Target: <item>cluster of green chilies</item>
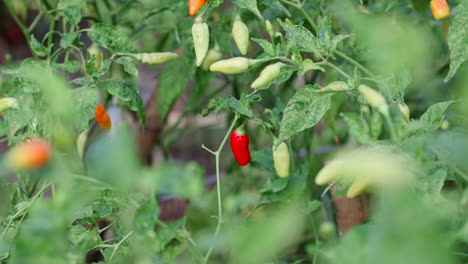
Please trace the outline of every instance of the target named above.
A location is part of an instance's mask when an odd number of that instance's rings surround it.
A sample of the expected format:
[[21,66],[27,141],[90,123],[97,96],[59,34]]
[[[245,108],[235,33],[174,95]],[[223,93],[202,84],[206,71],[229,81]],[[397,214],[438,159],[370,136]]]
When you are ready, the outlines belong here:
[[[203,69],[226,74],[238,74],[244,72],[261,61],[242,57],[236,57],[224,60],[220,60],[222,56],[216,49],[209,50],[209,27],[200,15],[195,21],[192,27],[192,34],[197,66],[202,66]],[[249,139],[242,125],[236,129],[232,131],[230,141],[232,151],[236,160],[240,166],[245,166],[250,162]],[[289,176],[289,168],[290,158],[288,149],[286,144],[282,141],[279,145],[275,142],[273,148],[273,154],[274,166],[278,176],[283,177]],[[232,29],[232,35],[240,53],[243,55],[247,54],[249,43],[249,31],[247,26],[242,21],[239,15],[236,15]],[[258,77],[250,86],[255,89],[267,86],[271,82],[278,77],[284,64],[280,61],[267,66],[263,69]],[[375,107],[385,116],[389,116],[388,107],[384,97],[374,90],[366,86],[362,85],[358,89],[366,99],[370,105]],[[448,17],[450,13],[449,7],[445,0],[432,0],[430,5],[435,18],[439,20]],[[206,4],[207,0],[189,0],[189,15],[195,15],[202,6]],[[401,109],[406,117],[407,106],[401,105]],[[265,27],[272,28],[271,24],[267,19]]]

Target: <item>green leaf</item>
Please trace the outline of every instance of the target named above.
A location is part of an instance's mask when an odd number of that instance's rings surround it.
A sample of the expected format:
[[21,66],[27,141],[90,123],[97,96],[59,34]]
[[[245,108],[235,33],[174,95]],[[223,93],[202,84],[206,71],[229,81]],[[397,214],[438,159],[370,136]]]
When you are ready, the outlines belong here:
[[258,167],[263,169],[272,174],[273,176],[276,173],[274,168],[274,164],[272,154],[272,149],[270,148],[266,148],[261,150],[256,151],[252,151],[251,155],[252,159],[252,166]]
[[432,174],[426,176],[428,176],[425,180],[420,182],[422,188],[430,195],[439,195],[441,191],[444,184],[444,182],[448,175],[447,170],[443,169],[439,169],[439,170]]
[[307,60],[302,61],[298,73],[300,76],[304,76],[308,71],[315,70],[319,70],[323,72],[325,72],[325,68],[324,70],[320,65],[318,65],[315,63],[310,59],[305,59]]
[[136,50],[132,42],[128,39],[126,35],[121,32],[115,27],[110,25],[96,23],[89,29],[88,34],[89,38],[94,42],[113,52],[135,52]]
[[342,113],[341,115],[349,127],[349,133],[360,143],[366,145],[372,144],[372,140],[369,134],[369,128],[365,121],[361,118],[358,114],[349,112],[351,113]]
[[408,137],[414,134],[420,133],[424,133],[438,129],[444,120],[444,114],[447,109],[454,101],[450,101],[446,102],[443,102],[435,104],[428,108],[428,110],[423,114],[419,120],[414,120],[410,121],[405,130],[404,136]]
[[316,43],[316,39],[312,33],[309,30],[302,26],[296,25],[292,25],[279,21],[280,24],[285,31],[286,32],[286,36],[289,40],[291,45],[296,45],[300,47],[302,51],[309,52],[318,52],[318,48]]
[[71,32],[64,34],[60,41],[60,45],[62,48],[66,48],[70,46],[79,36],[80,35],[76,32]]
[[323,53],[327,53],[325,54],[330,55],[331,49],[333,44],[332,43],[331,20],[329,16],[327,16],[322,19],[318,25],[317,32],[317,43],[322,52]]
[[208,90],[210,92],[212,78],[213,78],[215,74],[211,72],[207,72],[199,68],[198,67],[196,71],[194,77],[195,81],[193,89],[190,92],[187,108],[190,112],[191,110],[195,111],[198,111],[199,106],[200,108],[200,103],[206,95]]
[[82,254],[85,254],[95,246],[101,243],[102,241],[101,237],[100,236],[96,231],[91,229],[89,230],[84,227],[81,225],[75,225],[68,229],[68,233],[69,239],[77,248]]
[[308,201],[307,206],[309,213],[312,213],[316,211],[321,208],[322,204],[323,205],[321,201],[317,200],[311,200],[313,201]]
[[370,128],[371,135],[374,139],[378,139],[381,133],[383,125],[383,120],[381,115],[379,111],[372,110],[372,114]]
[[289,17],[291,16],[291,15],[288,9],[284,7],[280,1],[276,0],[263,0],[263,3],[267,6],[272,8],[276,10],[278,10],[284,13]]
[[47,55],[48,53],[47,48],[43,45],[31,34],[31,41],[30,43],[32,51],[38,56],[42,57]]
[[234,0],[234,3],[241,8],[244,8],[249,10],[252,12],[263,21],[264,19],[257,6],[257,1],[255,0]]
[[446,82],[452,78],[456,73],[461,64],[467,60],[468,58],[468,1],[464,0],[456,7],[453,10],[451,18],[451,23],[448,34],[447,41],[449,46],[450,52],[450,69],[444,81]]
[[169,195],[175,195],[179,197],[190,199],[197,199],[202,195],[204,188],[203,178],[204,176],[204,171],[197,162],[192,162],[184,164],[176,162],[163,162],[156,168],[149,171],[151,179],[153,179],[154,185],[157,189],[158,193]]
[[271,82],[269,83],[267,87],[271,86],[272,85],[278,85],[283,83],[290,79],[295,70],[294,68],[287,67],[283,67],[280,72],[280,73],[277,78],[276,78]]
[[76,126],[79,131],[82,131],[88,128],[90,120],[94,118],[96,106],[99,100],[99,96],[97,90],[94,88],[82,87],[84,88],[78,88],[71,90],[71,96],[73,99],[73,107],[79,117],[75,120],[77,120]]
[[[108,133],[105,137],[101,137],[92,144],[89,148],[86,155],[87,175],[113,187],[117,190],[124,192],[132,189],[142,182],[142,175],[138,157],[135,140],[129,128],[125,126],[117,126],[115,129],[116,133]],[[115,202],[119,206],[121,206],[113,197],[111,206],[106,204],[101,211],[94,209],[93,214],[99,214],[102,216],[105,214],[112,213]],[[110,193],[110,195],[115,196],[115,194]],[[108,199],[103,199],[105,203]],[[107,193],[101,193],[102,196]]]
[[76,25],[80,22],[82,18],[82,14],[86,7],[86,3],[85,0],[60,0],[57,6],[57,9],[62,10],[64,13],[66,20],[75,25]]
[[127,104],[127,105],[130,110],[138,112],[141,123],[144,128],[145,122],[146,117],[142,99],[139,91],[135,86],[133,82],[121,82],[110,79],[101,81],[100,85],[103,89],[107,90],[109,93],[122,101]]
[[285,111],[281,124],[279,135],[279,141],[283,141],[297,133],[312,127],[319,122],[331,106],[331,102],[330,98],[333,93],[317,93],[315,90],[320,88],[316,85],[312,86],[306,86],[298,91],[290,100],[287,105]]
[[134,221],[135,231],[140,233],[144,233],[149,231],[153,231],[155,227],[159,217],[160,209],[158,203],[155,199],[155,197],[150,197],[144,204],[139,207],[135,216]]
[[116,62],[119,64],[123,65],[125,72],[126,72],[135,77],[139,76],[138,75],[138,71],[137,66],[138,61],[132,57],[128,56],[122,56],[118,58],[117,57]]
[[262,39],[255,38],[251,38],[251,40],[257,43],[261,46],[265,53],[271,56],[275,56],[276,54],[275,48],[273,44],[270,42],[266,40]]
[[465,172],[468,172],[468,163],[466,162],[466,158],[468,155],[468,134],[465,132],[454,130],[449,130],[441,133],[437,133],[434,137],[428,137],[426,144],[430,146],[431,151],[436,155],[438,159],[448,166],[450,168],[456,168]]
[[228,109],[233,111],[241,115],[243,115],[249,118],[253,118],[254,114],[252,108],[252,104],[261,101],[261,96],[257,95],[250,96],[244,91],[241,96],[241,100],[238,100],[232,96],[229,96],[225,98],[218,98],[211,100],[207,108],[202,111],[203,116],[207,116],[211,112],[213,112],[217,115],[220,111],[224,109]]
[[186,218],[185,216],[184,218],[174,221],[169,224],[163,228],[159,230],[156,234],[157,235],[158,243],[154,246],[159,249],[167,248],[167,244],[173,240],[181,231],[181,230],[185,228]]
[[289,180],[288,178],[272,177],[273,178],[269,178],[267,182],[265,184],[260,191],[262,193],[270,192],[275,193],[284,190],[288,184]]
[[192,64],[183,58],[178,58],[166,64],[160,76],[160,80],[157,99],[157,103],[159,115],[160,120],[164,120],[168,113],[171,108],[186,89],[192,73]]
[[401,99],[405,96],[405,91],[410,84],[411,84],[412,80],[411,72],[407,69],[403,67],[396,73],[392,73],[394,74],[390,77],[382,80],[378,80],[378,82],[381,86],[385,88],[385,91],[388,91],[390,95],[391,96],[395,99]]
[[31,102],[29,97],[23,96],[18,98],[17,98],[19,105],[19,109],[11,109],[3,113],[5,122],[8,124],[8,138],[12,138],[18,131],[28,125],[32,121],[34,117],[34,113],[32,108],[33,106]]
[[56,67],[63,70],[71,73],[75,73],[79,71],[81,66],[79,62],[74,60],[69,60],[62,64],[55,64],[55,68]]

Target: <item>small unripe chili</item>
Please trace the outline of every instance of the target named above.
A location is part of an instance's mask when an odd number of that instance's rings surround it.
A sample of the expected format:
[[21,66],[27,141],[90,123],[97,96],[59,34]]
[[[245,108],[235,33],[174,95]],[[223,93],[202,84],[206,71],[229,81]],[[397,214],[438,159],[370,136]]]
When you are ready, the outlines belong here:
[[196,59],[196,65],[199,66],[202,64],[207,54],[209,47],[209,29],[208,24],[202,21],[201,18],[197,18],[194,23],[192,27],[192,34]]
[[274,167],[278,176],[283,178],[289,176],[290,160],[290,156],[288,148],[286,143],[285,142],[281,142],[279,146],[275,148],[276,143],[274,143],[273,149],[273,153]]
[[151,53],[142,53],[134,54],[133,57],[134,57],[141,62],[147,64],[161,64],[172,60],[179,56],[178,55],[177,53],[169,52],[155,52]]
[[102,53],[99,47],[96,43],[93,43],[87,50],[90,57],[94,57],[94,64],[95,70],[99,71],[100,70],[102,65],[103,57]]
[[222,54],[216,49],[210,49],[204,60],[202,64],[202,69],[208,71],[210,67],[214,62],[218,61],[222,58]]
[[226,74],[236,74],[245,72],[250,66],[251,64],[251,60],[247,58],[241,57],[236,57],[228,59],[217,61],[210,66],[210,70],[216,72],[220,72]]
[[249,32],[248,28],[243,22],[240,17],[241,16],[236,16],[232,29],[232,35],[237,46],[239,50],[242,55],[246,55],[248,50],[249,42]]
[[389,109],[384,96],[378,92],[371,88],[365,85],[361,84],[360,86],[359,84],[358,90],[368,103],[371,106],[379,110],[384,116],[388,116],[389,114]]
[[18,104],[16,99],[15,98],[8,97],[0,99],[0,113],[11,108],[18,108]]
[[265,67],[262,71],[257,79],[252,83],[251,87],[255,89],[258,88],[265,86],[278,77],[281,71],[281,69],[283,65],[283,63],[279,62],[272,64]]
[[402,122],[403,124],[407,124],[410,119],[410,111],[409,107],[405,104],[399,104],[398,102],[398,107],[401,112],[402,113],[404,117],[402,117]]

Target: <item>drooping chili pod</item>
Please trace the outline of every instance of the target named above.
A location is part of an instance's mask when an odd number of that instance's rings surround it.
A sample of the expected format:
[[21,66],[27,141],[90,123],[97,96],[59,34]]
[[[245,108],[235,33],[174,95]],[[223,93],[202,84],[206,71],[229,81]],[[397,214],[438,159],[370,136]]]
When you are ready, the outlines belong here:
[[196,65],[199,66],[201,65],[207,54],[209,47],[209,28],[207,23],[203,22],[201,18],[199,17],[198,17],[192,27],[192,35],[193,39],[196,58]]
[[94,67],[98,72],[101,68],[103,59],[102,53],[99,47],[96,43],[94,43],[87,49],[89,57],[95,58],[94,59]]
[[379,110],[384,116],[388,116],[389,114],[389,109],[385,99],[383,95],[371,88],[365,85],[361,84],[362,85],[359,85],[358,89],[361,94],[365,99],[369,105]]
[[440,125],[441,129],[445,131],[449,129],[450,125],[450,122],[448,120],[444,120],[441,125],[441,127]]
[[89,131],[85,130],[77,137],[76,142],[77,151],[79,155],[80,158],[83,158],[83,156],[87,140],[88,136],[88,132]]
[[347,91],[350,89],[348,85],[345,83],[341,81],[336,81],[329,84],[321,89],[317,90],[317,92],[342,92]]
[[441,20],[450,16],[450,9],[448,3],[447,4],[446,0],[432,0],[430,4],[430,5],[432,12],[433,15],[436,20]]
[[338,159],[339,160],[333,160],[327,164],[320,170],[315,179],[315,183],[318,185],[323,185],[328,184],[338,179],[339,178],[341,169],[343,165],[342,161]]
[[273,37],[274,39],[274,28],[273,26],[269,20],[265,20],[265,26],[266,30],[272,39]]
[[273,153],[274,167],[276,172],[278,176],[283,178],[289,176],[290,164],[290,156],[288,148],[286,143],[285,142],[281,142],[277,147],[275,147],[276,143],[274,143],[273,149]]
[[205,5],[208,0],[189,0],[188,3],[189,6],[188,7],[189,14],[192,16],[196,14],[201,8],[204,4]]
[[250,162],[251,158],[249,148],[249,138],[244,129],[243,126],[241,126],[231,132],[230,143],[232,151],[236,160],[240,166],[244,166],[248,164]]
[[362,176],[358,176],[351,185],[348,190],[346,194],[346,197],[350,198],[354,198],[361,194],[367,189],[373,185],[373,179],[371,179],[368,175],[364,175]]
[[401,112],[403,115],[402,122],[403,124],[407,124],[410,119],[410,110],[408,106],[406,104],[402,104],[398,103],[398,107]]
[[141,62],[147,64],[161,64],[172,60],[179,56],[177,55],[179,54],[172,52],[155,52],[151,53],[141,53],[135,54],[132,56]]
[[111,120],[105,108],[102,106],[98,104],[96,108],[94,120],[97,122],[100,127],[106,131],[109,131],[111,128]]
[[279,62],[272,64],[265,67],[262,71],[257,79],[252,83],[251,87],[255,89],[258,88],[265,86],[278,77],[281,71],[281,69],[284,64],[280,62]]
[[7,167],[13,170],[18,170],[35,169],[40,168],[46,165],[50,159],[52,152],[51,146],[43,139],[36,138],[27,140],[17,145],[7,153],[5,163]]
[[210,49],[208,52],[208,53],[204,60],[202,65],[202,69],[207,71],[213,63],[218,61],[222,58],[222,54],[216,49]]
[[354,198],[368,189],[384,191],[393,191],[398,190],[405,186],[409,186],[418,173],[418,168],[414,166],[414,161],[407,155],[393,147],[387,146],[376,146],[363,149],[342,153],[323,167],[316,176],[315,181],[318,185],[333,184],[339,184],[340,186],[349,187],[346,196],[349,198]]
[[235,57],[229,59],[217,61],[210,66],[210,70],[214,72],[220,72],[226,74],[236,74],[245,72],[254,62],[256,60],[247,59],[249,58],[239,57]]
[[13,109],[18,108],[18,103],[16,99],[11,97],[8,97],[0,99],[0,113],[9,109]]
[[236,16],[232,29],[232,35],[237,46],[239,50],[242,55],[246,55],[248,50],[249,42],[249,31],[247,26],[243,22],[240,17],[241,16]]

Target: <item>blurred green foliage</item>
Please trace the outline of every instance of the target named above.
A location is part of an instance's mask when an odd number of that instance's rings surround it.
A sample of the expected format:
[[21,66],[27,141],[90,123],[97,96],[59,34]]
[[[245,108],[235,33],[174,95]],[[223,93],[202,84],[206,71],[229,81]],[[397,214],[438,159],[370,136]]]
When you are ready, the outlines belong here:
[[[467,0],[448,1],[453,13],[449,20],[437,21],[431,17],[428,1],[371,0],[324,1],[264,0],[209,1],[200,11],[211,28],[210,46],[229,57],[241,56],[230,36],[233,19],[238,13],[250,29],[251,44],[248,56],[261,61],[244,73],[232,76],[218,75],[195,67],[191,28],[194,18],[187,16],[187,0],[106,0],[100,1],[66,0],[18,1],[4,0],[5,7],[23,32],[31,52],[31,58],[22,59],[12,55],[0,69],[0,97],[15,97],[20,107],[0,113],[0,140],[11,148],[29,138],[40,137],[52,143],[54,155],[46,167],[29,171],[8,171],[2,161],[0,167],[0,263],[85,263],[87,254],[94,252],[101,263],[389,263],[466,263],[468,254],[468,142],[467,103],[468,96],[467,53]],[[387,169],[403,170],[416,179],[395,192],[367,189],[371,197],[370,218],[343,235],[339,232],[333,202],[335,197],[344,195],[346,183],[340,178],[328,186],[320,187],[314,183],[317,173],[342,150],[355,151],[383,146],[396,149],[412,161],[411,166]],[[240,168],[223,148],[229,134],[222,121],[208,127],[183,121],[207,115],[231,122],[232,129],[244,120],[251,143],[252,163]],[[153,167],[140,157],[136,128],[128,125],[126,119],[139,120],[139,126],[159,129],[155,144],[164,155]],[[273,137],[287,141],[292,157],[290,178],[280,178],[275,175],[272,147]],[[274,60],[287,64],[267,89],[251,91],[247,89],[262,69]],[[130,53],[175,51],[181,56],[163,66],[142,66]],[[129,118],[117,118],[110,109],[113,129],[104,134],[93,120],[97,103],[126,113]],[[356,91],[359,84],[365,84],[383,95],[390,111],[384,116]],[[138,78],[147,71],[159,81],[155,99],[147,99]],[[214,168],[198,152],[202,143],[220,148],[212,151]],[[86,50],[90,43],[98,46],[103,58],[101,65]],[[80,157],[76,141],[79,134],[86,135],[84,157]],[[152,119],[146,110],[148,100],[155,100],[158,116]],[[168,209],[183,212],[177,220],[163,221]],[[397,103],[408,105],[411,110],[410,120],[404,120]],[[344,91],[321,91],[338,80]],[[164,202],[173,198],[182,202],[183,208]],[[368,173],[358,169],[367,168],[356,162],[353,173]],[[45,35],[36,29],[38,25],[50,27]],[[328,191],[335,183],[338,190],[333,198]],[[265,28],[265,19],[271,20],[272,28]],[[175,110],[180,118],[173,120]]]

